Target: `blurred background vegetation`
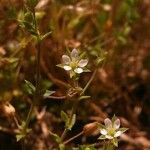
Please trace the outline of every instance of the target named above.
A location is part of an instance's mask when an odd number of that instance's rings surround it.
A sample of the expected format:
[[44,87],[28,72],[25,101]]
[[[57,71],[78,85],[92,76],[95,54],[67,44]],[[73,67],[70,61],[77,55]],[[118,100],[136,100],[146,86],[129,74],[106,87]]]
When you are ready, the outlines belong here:
[[[92,97],[87,101],[80,102],[77,112],[78,116],[76,125],[68,136],[74,135],[82,130],[84,124],[95,121],[102,122],[106,117],[116,115],[121,119],[122,125],[129,128],[128,133],[121,137],[120,147],[117,149],[124,150],[149,150],[150,148],[150,117],[150,50],[150,0],[39,0],[36,10],[40,32],[45,33],[51,31],[53,32],[42,42],[42,56],[40,64],[41,68],[42,84],[42,88],[56,91],[54,96],[61,96],[66,95],[67,89],[66,84],[71,82],[67,73],[55,65],[61,63],[61,56],[65,53],[67,48],[71,49],[76,48],[86,53],[90,62],[88,67],[92,72],[95,70],[97,62],[104,58],[105,59],[99,68],[97,74],[86,93]],[[22,17],[24,10],[24,0],[0,0],[0,112],[0,150],[17,150],[21,149],[21,142],[16,143],[15,132],[16,126],[13,119],[2,109],[5,104],[9,102],[13,105],[16,111],[16,115],[19,120],[25,120],[32,98],[32,96],[27,94],[27,88],[24,80],[28,80],[35,85],[35,62],[36,44],[30,33],[21,28],[18,22]],[[40,150],[44,150],[53,149],[54,142],[48,132],[50,130],[60,134],[62,133],[64,125],[60,118],[60,112],[62,109],[70,111],[70,105],[63,100],[45,99],[40,102],[41,104],[37,111],[33,115],[32,121],[30,125],[33,129],[32,133],[26,140],[26,148]],[[83,136],[72,142],[72,145],[83,143],[84,144],[96,142],[97,134],[95,134],[90,137]],[[83,87],[89,79],[92,73],[84,73],[80,78],[80,86]]]

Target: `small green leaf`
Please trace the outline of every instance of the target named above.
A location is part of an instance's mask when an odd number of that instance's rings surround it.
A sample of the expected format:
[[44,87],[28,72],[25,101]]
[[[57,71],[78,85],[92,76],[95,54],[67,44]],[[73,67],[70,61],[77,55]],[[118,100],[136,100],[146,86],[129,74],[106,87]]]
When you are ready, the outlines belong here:
[[35,14],[36,20],[38,20],[42,19],[45,15],[46,14],[45,11],[40,11],[38,10]]
[[66,126],[69,121],[69,118],[67,114],[63,111],[61,111],[61,119],[65,122]]
[[27,134],[31,132],[33,130],[28,128],[27,127],[26,132]]
[[95,145],[94,144],[90,144],[88,145],[81,145],[79,146],[79,150],[96,150]]
[[7,60],[9,64],[10,63],[14,63],[18,62],[19,59],[14,57],[10,58],[6,59],[8,58],[4,59]]
[[129,129],[127,128],[119,128],[119,132],[120,131],[123,133],[127,131]]
[[51,132],[50,133],[53,137],[56,143],[57,142],[58,144],[61,143],[61,139],[58,135]]
[[65,66],[62,64],[59,64],[55,66],[62,68]]
[[71,52],[69,48],[67,47],[66,46],[66,50],[69,57],[71,57]]
[[67,114],[63,111],[61,111],[61,118],[65,123],[65,127],[69,130],[71,130],[74,124],[75,124],[76,118],[76,114],[73,114],[72,118],[69,118]]
[[51,91],[47,90],[46,91],[43,96],[45,98],[49,97],[51,95],[54,93],[55,93],[55,91]]
[[72,28],[71,29],[77,25],[80,21],[81,16],[79,16],[75,18],[68,23],[68,28]]
[[117,138],[113,138],[112,142],[114,146],[118,147],[118,142]]
[[17,142],[24,138],[26,136],[23,134],[17,134],[16,136]]
[[59,143],[59,149],[61,150],[65,150],[65,145],[61,143],[60,145]]
[[25,129],[24,128],[26,124],[25,121],[22,121],[20,127],[19,125],[19,130]]
[[76,81],[78,78],[79,77],[77,77],[75,72],[71,70],[70,73],[70,78],[73,78],[73,76]]
[[71,121],[69,121],[68,128],[70,131],[74,125],[76,121],[76,114],[73,114]]
[[105,58],[97,58],[96,62],[98,66]]
[[122,43],[120,44],[126,44],[127,43],[127,39],[123,36],[119,35],[121,36],[118,36],[118,41]]
[[89,69],[85,68],[84,71],[85,72],[91,72]]
[[79,100],[88,99],[92,96],[81,96],[79,99]]
[[25,130],[21,130],[20,133],[19,132],[16,136],[17,142],[26,137],[26,135],[32,131],[32,129],[26,129],[26,132]]
[[52,32],[53,31],[51,31],[47,33],[42,36],[41,39],[42,40],[48,37]]
[[34,93],[36,89],[34,85],[30,82],[26,80],[25,79],[25,84],[27,88],[27,92],[30,94],[33,94]]
[[114,115],[112,118],[112,123],[114,123],[117,119],[118,118]]
[[104,124],[99,123],[97,123],[98,128],[103,129],[107,128],[103,125]]
[[102,135],[97,139],[102,140],[106,139],[105,135]]
[[19,127],[19,132],[16,136],[17,142],[26,137],[26,135],[32,131],[33,130],[25,127],[26,126],[26,122],[22,121],[21,125]]

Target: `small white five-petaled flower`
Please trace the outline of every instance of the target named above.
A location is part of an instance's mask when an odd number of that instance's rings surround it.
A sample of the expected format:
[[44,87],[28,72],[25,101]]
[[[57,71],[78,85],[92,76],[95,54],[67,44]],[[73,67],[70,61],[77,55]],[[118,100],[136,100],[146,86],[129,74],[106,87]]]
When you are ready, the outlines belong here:
[[62,58],[63,64],[62,64],[63,66],[61,67],[65,68],[63,69],[70,72],[70,76],[72,77],[76,74],[79,74],[85,71],[84,69],[85,67],[88,63],[88,59],[81,59],[78,53],[77,49],[74,48],[70,54],[70,56],[66,55],[63,55]]
[[112,142],[116,147],[118,144],[117,137],[118,137],[122,134],[128,129],[126,128],[120,128],[120,120],[115,117],[113,117],[111,121],[109,118],[106,118],[104,121],[104,123],[106,125],[101,125],[100,129],[100,133],[103,134],[98,138],[103,140],[106,139],[112,140]]

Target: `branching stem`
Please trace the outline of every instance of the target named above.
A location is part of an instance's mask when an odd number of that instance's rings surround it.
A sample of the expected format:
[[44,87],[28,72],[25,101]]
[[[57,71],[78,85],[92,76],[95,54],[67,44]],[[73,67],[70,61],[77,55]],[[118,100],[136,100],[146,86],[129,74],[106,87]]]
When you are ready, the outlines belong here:
[[[87,83],[86,85],[80,94],[77,100],[78,101],[75,101],[73,106],[72,109],[70,119],[71,122],[74,112],[75,113],[79,102],[80,96],[82,96],[85,92],[91,83],[94,78],[96,74],[97,70],[95,70],[92,75],[90,79]],[[63,141],[69,130],[65,128],[64,131],[61,136],[61,140]],[[75,84],[76,84],[76,83],[75,82]]]

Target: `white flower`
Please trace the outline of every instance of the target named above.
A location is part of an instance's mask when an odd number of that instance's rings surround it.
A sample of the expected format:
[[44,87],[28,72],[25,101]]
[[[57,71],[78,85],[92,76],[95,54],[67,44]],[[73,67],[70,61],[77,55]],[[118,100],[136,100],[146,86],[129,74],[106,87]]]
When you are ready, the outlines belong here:
[[118,130],[120,126],[120,121],[121,120],[117,119],[113,122],[108,118],[107,117],[104,121],[105,126],[105,130],[104,128],[100,130],[100,132],[103,136],[104,134],[106,138],[109,139],[114,139],[112,138],[117,137],[121,135],[122,133],[122,132]]
[[69,71],[70,71],[71,77],[75,75],[76,73],[79,74],[83,72],[84,72],[84,68],[88,63],[88,59],[82,59],[79,57],[77,49],[74,48],[71,53],[70,56],[66,55],[64,55],[62,56],[63,66],[64,70]]
[[122,134],[128,129],[126,128],[120,128],[120,120],[118,119],[114,116],[111,121],[109,118],[106,118],[104,121],[104,123],[106,125],[101,125],[100,129],[100,133],[103,134],[98,138],[101,139],[107,139],[112,140],[113,143],[116,147],[117,145],[117,137],[118,137]]

